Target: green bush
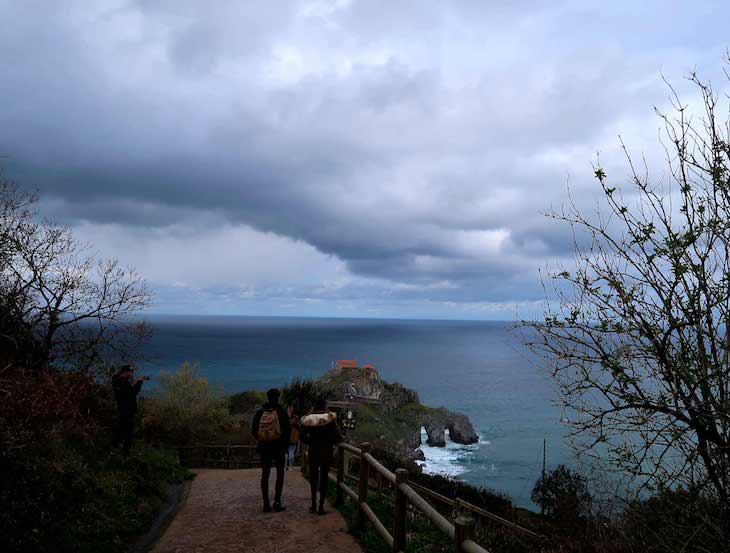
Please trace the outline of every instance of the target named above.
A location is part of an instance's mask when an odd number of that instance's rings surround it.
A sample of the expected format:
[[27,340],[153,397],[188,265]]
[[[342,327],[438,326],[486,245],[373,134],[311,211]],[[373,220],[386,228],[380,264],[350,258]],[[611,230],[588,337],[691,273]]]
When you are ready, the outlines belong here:
[[323,396],[328,399],[332,395],[327,393],[314,381],[301,379],[293,379],[290,384],[286,386],[282,389],[281,402],[286,406],[293,405],[295,413],[299,416],[307,415],[313,409],[316,399]]
[[535,482],[531,496],[532,501],[539,505],[547,516],[567,524],[587,518],[590,514],[590,510],[592,499],[588,491],[586,479],[576,472],[563,465],[559,465]]
[[719,501],[680,488],[659,490],[656,496],[632,502],[623,515],[623,527],[628,543],[636,549],[661,552],[679,551],[688,552],[727,552],[727,531],[718,515],[721,511]]
[[264,391],[251,390],[234,394],[228,397],[228,405],[230,413],[236,415],[252,416],[256,410],[264,403],[267,401],[266,394]]
[[159,387],[154,396],[143,402],[142,411],[145,436],[153,442],[177,446],[211,442],[211,437],[221,432],[229,432],[237,423],[230,415],[227,401],[211,387],[205,378],[198,376],[199,365],[184,363],[176,373],[160,373],[159,378]]
[[166,495],[168,484],[182,481],[193,475],[178,465],[176,457],[167,452],[142,445],[135,447],[130,457],[125,458],[106,447],[95,448],[88,444],[57,441],[14,450],[5,450],[0,453],[0,504],[4,505],[0,512],[0,550],[7,552],[123,552],[134,538],[143,534],[156,515]]

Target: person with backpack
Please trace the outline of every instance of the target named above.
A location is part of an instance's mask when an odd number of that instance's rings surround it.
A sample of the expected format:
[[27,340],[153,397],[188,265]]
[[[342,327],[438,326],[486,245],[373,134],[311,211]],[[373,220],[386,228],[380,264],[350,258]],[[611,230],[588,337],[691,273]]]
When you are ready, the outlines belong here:
[[279,389],[269,389],[267,393],[267,400],[257,412],[252,422],[252,434],[257,440],[262,465],[261,486],[264,506],[263,511],[269,513],[272,509],[269,496],[269,481],[272,465],[276,470],[275,495],[273,506],[274,512],[280,512],[286,510],[282,503],[282,497],[285,461],[285,456],[289,443],[291,429],[289,417],[284,409],[278,402],[280,395]]
[[[311,495],[311,503],[310,512],[316,512],[321,515],[325,514],[324,507],[328,483],[328,472],[332,462],[333,454],[333,447],[342,440],[336,414],[328,410],[326,400],[319,397],[315,402],[315,407],[310,414],[302,418],[301,423],[302,428],[301,435],[302,441],[309,446],[308,454],[309,458],[309,468]],[[317,491],[319,487],[319,508],[317,511]]]

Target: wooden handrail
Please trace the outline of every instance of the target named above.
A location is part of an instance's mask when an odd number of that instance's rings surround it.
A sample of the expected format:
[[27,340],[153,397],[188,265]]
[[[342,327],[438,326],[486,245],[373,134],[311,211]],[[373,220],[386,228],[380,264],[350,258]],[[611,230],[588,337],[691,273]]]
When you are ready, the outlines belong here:
[[187,466],[208,467],[212,466],[216,468],[241,468],[257,466],[260,462],[260,457],[254,454],[256,450],[255,446],[247,445],[212,444],[196,444],[198,445],[180,446],[176,448],[181,462]]
[[369,453],[364,454],[364,458],[368,463],[372,467],[387,480],[392,484],[395,484],[396,481],[395,474],[390,471],[386,468]]
[[[337,503],[340,504],[345,494],[358,504],[354,523],[356,528],[362,528],[366,520],[370,522],[394,553],[405,551],[407,530],[407,511],[409,503],[420,512],[433,524],[452,539],[455,553],[490,553],[473,540],[475,526],[474,519],[467,511],[492,520],[510,528],[544,541],[545,537],[472,504],[459,499],[452,499],[416,483],[410,483],[406,469],[398,469],[395,475],[370,454],[370,444],[364,442],[360,448],[344,443],[338,443],[336,474],[328,474],[328,478],[337,485]],[[385,479],[392,484],[396,499],[392,504],[394,510],[392,535],[377,517],[367,501],[370,473],[370,467],[374,468],[378,480]],[[458,514],[452,523],[419,494],[417,490],[453,508]],[[350,452],[360,460],[359,475],[351,474],[347,471],[344,451]],[[358,492],[354,491],[345,484],[345,477],[358,481]],[[382,490],[379,484],[376,488],[379,494]]]
[[[459,500],[459,505],[463,508],[472,512],[482,517],[490,519],[512,529],[530,536],[537,539],[545,539],[544,536],[501,517],[484,509],[463,500]],[[409,484],[415,489],[435,499],[452,508],[456,505],[456,501],[416,483]]]
[[409,502],[416,507],[435,525],[452,538],[454,538],[454,525],[452,524],[432,506],[424,499],[408,484],[402,484],[398,487],[405,495]]
[[475,542],[470,539],[467,539],[461,542],[461,548],[464,553],[482,553],[486,550]]
[[363,512],[373,525],[380,535],[386,542],[392,550],[394,541],[391,535],[366,502],[360,504]]
[[[361,529],[368,520],[394,553],[399,553],[405,550],[407,530],[406,526],[407,518],[406,514],[408,503],[412,504],[430,521],[454,541],[454,551],[468,553],[490,553],[471,539],[474,525],[473,519],[464,515],[458,516],[453,525],[409,485],[407,471],[398,468],[397,475],[387,469],[369,453],[370,444],[364,443],[359,448],[343,443],[338,444],[337,471],[335,475],[328,474],[328,478],[337,485],[337,502],[341,501],[342,493],[346,494],[357,503],[354,526]],[[395,492],[393,535],[387,530],[367,502],[369,474],[371,465],[376,473],[393,484]],[[360,458],[360,465],[357,494],[343,482],[347,476],[343,451],[348,451]]]
[[257,446],[253,445],[238,445],[216,444],[198,444],[200,445],[184,446],[178,446],[174,449],[183,450],[191,449],[208,448],[219,448],[242,449],[256,449]]
[[341,448],[354,454],[358,456],[358,457],[362,454],[361,449],[358,448],[349,444],[343,442],[338,444],[337,445],[338,448]]

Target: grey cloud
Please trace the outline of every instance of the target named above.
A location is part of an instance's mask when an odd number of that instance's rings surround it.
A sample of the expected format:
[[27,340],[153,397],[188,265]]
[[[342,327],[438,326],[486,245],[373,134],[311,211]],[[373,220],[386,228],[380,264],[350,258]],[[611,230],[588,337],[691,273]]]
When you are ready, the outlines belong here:
[[[49,215],[69,223],[88,221],[158,229],[186,222],[191,228],[229,221],[301,240],[344,261],[354,274],[391,283],[341,290],[342,294],[467,301],[533,299],[540,294],[534,270],[547,258],[568,256],[572,238],[568,230],[547,221],[539,212],[565,200],[565,176],[570,171],[580,204],[588,206],[596,199],[589,163],[594,149],[619,132],[621,123],[651,121],[650,106],[663,96],[658,73],[662,54],[675,46],[664,42],[664,28],[646,33],[647,47],[615,40],[619,26],[632,18],[609,9],[610,25],[599,18],[593,33],[590,12],[569,2],[538,9],[529,3],[510,3],[509,7],[473,2],[436,4],[355,2],[340,5],[303,3],[226,4],[213,10],[197,2],[120,2],[94,12],[80,3],[68,8],[6,3],[1,10],[18,23],[0,38],[0,57],[3,67],[0,147],[10,175],[25,184],[40,186]],[[507,237],[491,250],[487,233],[505,232]],[[293,49],[291,76],[287,75],[286,49]]]

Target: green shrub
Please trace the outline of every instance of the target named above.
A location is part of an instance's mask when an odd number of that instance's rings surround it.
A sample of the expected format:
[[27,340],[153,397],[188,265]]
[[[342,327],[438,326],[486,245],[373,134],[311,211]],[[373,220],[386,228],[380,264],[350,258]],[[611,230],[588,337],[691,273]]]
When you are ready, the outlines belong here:
[[231,414],[239,415],[250,416],[267,400],[266,396],[266,392],[262,391],[251,390],[234,394],[228,397],[228,406]]
[[328,399],[332,394],[328,394],[313,380],[293,379],[290,384],[286,386],[282,389],[281,402],[286,406],[293,405],[295,413],[300,416],[308,414],[313,408],[317,398],[323,396]]
[[589,516],[592,499],[588,491],[586,479],[576,472],[563,465],[559,465],[535,482],[531,496],[532,501],[540,505],[546,516],[568,523],[581,520]]
[[167,452],[142,445],[135,447],[130,458],[123,457],[104,446],[56,441],[15,450],[3,450],[0,454],[0,504],[4,505],[0,512],[0,550],[7,552],[123,552],[134,538],[144,533],[155,516],[164,500],[169,484],[182,481],[193,475],[178,465],[176,457]]
[[727,552],[727,528],[723,528],[723,523],[719,514],[721,510],[719,501],[680,488],[672,490],[668,489],[660,490],[655,496],[632,502],[623,515],[623,528],[629,544],[637,549],[661,552],[679,551],[688,552]]
[[154,396],[143,402],[142,411],[145,435],[153,442],[178,446],[209,442],[217,433],[230,431],[237,423],[230,415],[227,402],[209,384],[206,378],[198,376],[198,365],[184,363],[176,373],[161,373],[159,377],[160,385]]

